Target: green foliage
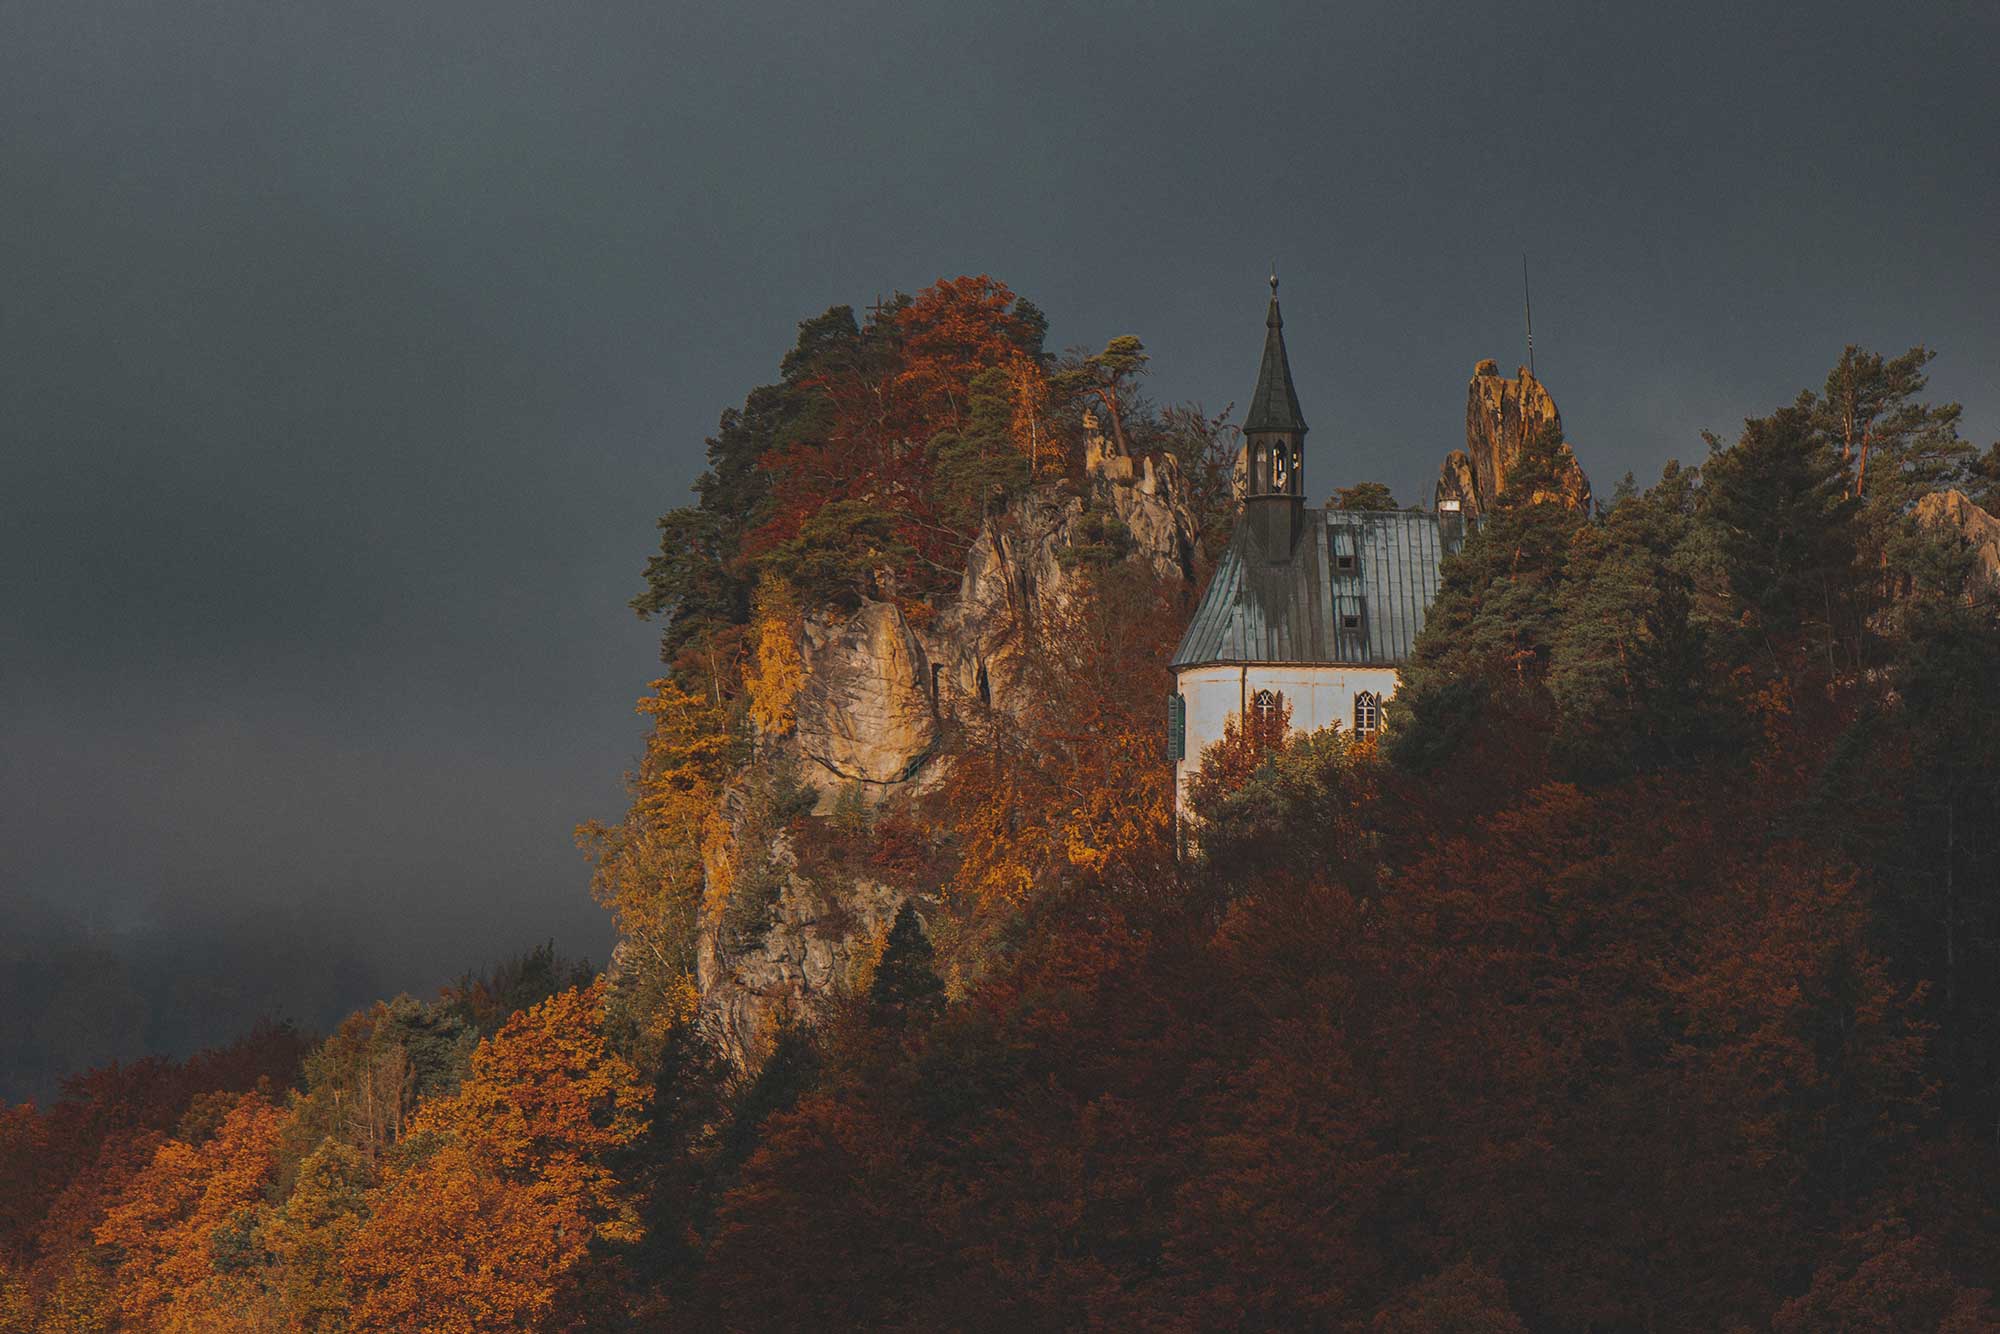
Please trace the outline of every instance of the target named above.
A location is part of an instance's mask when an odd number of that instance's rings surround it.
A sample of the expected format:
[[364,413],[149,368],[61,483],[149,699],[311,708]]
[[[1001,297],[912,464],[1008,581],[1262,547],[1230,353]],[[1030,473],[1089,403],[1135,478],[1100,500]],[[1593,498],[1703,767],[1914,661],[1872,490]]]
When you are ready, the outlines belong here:
[[646,590],[630,603],[642,617],[663,617],[662,660],[670,662],[704,634],[746,621],[756,576],[738,560],[744,536],[764,518],[770,501],[770,479],[762,464],[768,453],[825,432],[832,406],[814,381],[828,365],[857,356],[862,335],[850,306],[836,306],[800,325],[796,344],[783,358],[780,381],[751,390],[742,408],[724,411],[716,434],[707,441],[709,468],[695,484],[696,504],[671,511],[660,520],[661,548],[645,567]]
[[264,1269],[274,1258],[263,1246],[260,1235],[262,1220],[258,1211],[245,1209],[237,1212],[213,1233],[210,1240],[210,1261],[216,1272],[223,1274],[239,1274]]
[[721,923],[725,943],[733,950],[749,949],[762,939],[792,868],[791,859],[780,845],[789,839],[789,826],[815,809],[818,792],[803,779],[798,759],[786,752],[777,752],[746,772],[735,824],[735,862]]
[[1336,489],[1327,503],[1329,510],[1388,511],[1399,508],[1389,487],[1381,482],[1363,482],[1350,486]]
[[1122,335],[1111,339],[1100,353],[1068,357],[1050,381],[1060,396],[1089,405],[1110,429],[1112,443],[1119,454],[1130,456],[1133,452],[1132,429],[1139,411],[1136,382],[1145,374],[1150,357],[1138,336]]
[[372,1162],[391,1149],[401,1137],[408,1117],[422,1099],[451,1092],[463,1077],[480,1032],[459,1001],[449,1000],[426,1004],[404,995],[349,1016],[303,1063],[305,1090],[294,1098],[282,1141],[280,1181],[288,1186],[291,1174],[317,1145],[330,1140],[355,1149]]
[[727,1124],[722,1131],[717,1164],[724,1172],[732,1172],[748,1160],[757,1147],[761,1131],[769,1118],[789,1111],[819,1082],[824,1062],[812,1031],[801,1024],[787,1024],[780,1029],[760,1069],[731,1097]]
[[1394,746],[1406,761],[1421,755],[1433,762],[1452,752],[1459,734],[1445,707],[1462,708],[1470,697],[1466,691],[1446,688],[1454,680],[1476,679],[1485,682],[1489,697],[1516,696],[1529,708],[1545,693],[1545,679],[1562,622],[1562,602],[1573,542],[1588,518],[1562,501],[1562,433],[1553,422],[1525,442],[1521,454],[1491,510],[1471,532],[1460,550],[1444,561],[1439,593],[1429,612],[1396,695]]
[[1995,442],[1969,465],[1966,487],[1969,498],[1987,512],[2000,514],[2000,442]]
[[1658,485],[1641,495],[1626,478],[1603,517],[1576,532],[1567,577],[1558,599],[1560,622],[1552,647],[1548,683],[1561,717],[1558,745],[1573,772],[1609,776],[1684,763],[1724,739],[1726,703],[1716,698],[1709,676],[1709,626],[1695,611],[1695,590],[1703,556],[1696,525],[1697,473],[1669,462]]
[[1829,664],[1855,659],[1859,633],[1855,578],[1857,555],[1856,510],[1839,457],[1815,429],[1811,413],[1795,406],[1747,422],[1738,443],[1727,449],[1711,435],[1699,516],[1713,546],[1721,577],[1719,618],[1737,638],[1758,648],[1767,668],[1775,669],[1799,652],[1824,655]]
[[795,536],[757,558],[755,568],[774,572],[796,587],[809,604],[853,607],[863,597],[880,595],[879,574],[912,558],[915,550],[897,535],[897,516],[876,501],[845,499],[830,502],[805,519]]
[[934,1014],[944,1000],[944,986],[934,966],[935,951],[914,906],[907,902],[898,911],[870,985],[869,1001],[874,1021],[881,1026],[900,1027]]
[[464,974],[444,992],[447,1006],[483,1037],[497,1032],[512,1016],[573,987],[588,986],[597,973],[587,960],[564,958],[550,940],[492,965],[484,975]]
[[1136,543],[1128,526],[1112,511],[1099,504],[1091,504],[1075,520],[1070,530],[1070,543],[1055,550],[1056,560],[1066,569],[1110,566],[1122,560],[1136,549]]
[[1014,445],[1013,428],[1016,410],[1013,387],[1005,369],[992,366],[972,379],[965,428],[940,432],[929,443],[940,516],[969,543],[985,519],[1021,491],[1031,480],[1031,460]]
[[1268,752],[1262,764],[1242,786],[1212,795],[1193,811],[1200,827],[1199,854],[1204,866],[1226,871],[1226,880],[1248,884],[1266,883],[1275,877],[1302,879],[1318,874],[1337,877],[1359,893],[1371,892],[1377,854],[1365,814],[1377,787],[1373,746],[1360,746],[1337,727],[1291,736]]
[[1963,412],[1958,404],[1930,405],[1917,400],[1928,384],[1925,368],[1937,355],[1921,345],[1891,359],[1850,344],[1830,371],[1820,396],[1803,395],[1799,405],[1810,417],[1813,433],[1852,479],[1849,489],[1860,501],[1858,517],[1864,554],[1872,557],[1887,548],[1896,523],[1924,494],[1969,484],[1974,472],[1974,449],[1956,433]]

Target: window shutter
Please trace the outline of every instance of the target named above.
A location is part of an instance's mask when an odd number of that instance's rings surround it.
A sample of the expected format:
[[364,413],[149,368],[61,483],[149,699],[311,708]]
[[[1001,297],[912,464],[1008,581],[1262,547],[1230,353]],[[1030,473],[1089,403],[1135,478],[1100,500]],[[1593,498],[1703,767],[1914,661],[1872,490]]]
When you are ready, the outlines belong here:
[[1186,701],[1183,695],[1176,693],[1168,697],[1167,760],[1178,761],[1185,757],[1185,725]]

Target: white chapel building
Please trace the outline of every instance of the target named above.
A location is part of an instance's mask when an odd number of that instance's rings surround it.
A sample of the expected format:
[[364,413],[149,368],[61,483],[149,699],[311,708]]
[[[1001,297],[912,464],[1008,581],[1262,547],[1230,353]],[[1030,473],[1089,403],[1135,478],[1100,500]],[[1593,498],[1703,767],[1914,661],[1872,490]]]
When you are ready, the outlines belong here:
[[1335,725],[1368,735],[1382,727],[1382,704],[1391,696],[1439,585],[1441,560],[1462,539],[1462,516],[1455,512],[1331,510],[1307,507],[1304,489],[1304,420],[1289,366],[1274,275],[1259,379],[1243,424],[1246,466],[1244,512],[1170,664],[1176,684],[1169,700],[1169,755],[1176,763],[1176,801],[1181,807],[1204,748],[1222,738],[1227,718],[1290,706],[1293,731],[1309,731]]

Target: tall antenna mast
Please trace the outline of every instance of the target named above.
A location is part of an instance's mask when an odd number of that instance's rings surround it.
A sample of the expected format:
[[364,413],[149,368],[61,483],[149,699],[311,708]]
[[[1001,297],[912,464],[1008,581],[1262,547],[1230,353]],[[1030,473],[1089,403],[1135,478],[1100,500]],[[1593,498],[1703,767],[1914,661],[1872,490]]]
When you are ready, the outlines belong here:
[[1532,329],[1532,311],[1529,287],[1527,257],[1524,252],[1523,261],[1524,312],[1526,328],[1527,346],[1529,360],[1529,371],[1531,376],[1535,375]]

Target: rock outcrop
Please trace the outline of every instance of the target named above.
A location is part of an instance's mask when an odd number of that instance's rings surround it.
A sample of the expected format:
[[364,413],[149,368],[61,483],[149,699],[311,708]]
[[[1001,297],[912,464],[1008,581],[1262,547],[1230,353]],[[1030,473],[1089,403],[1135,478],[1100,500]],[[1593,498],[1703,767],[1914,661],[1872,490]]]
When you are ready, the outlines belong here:
[[[1478,362],[1468,388],[1465,449],[1451,451],[1443,461],[1435,494],[1437,503],[1456,502],[1465,515],[1476,516],[1491,509],[1526,441],[1550,423],[1560,423],[1560,413],[1549,391],[1523,366],[1512,381],[1501,377],[1493,359]],[[1553,498],[1585,510],[1591,502],[1590,484],[1567,444],[1562,445],[1561,481]]]
[[844,621],[830,624],[814,617],[807,621],[803,656],[807,674],[797,705],[796,742],[801,756],[836,779],[873,784],[894,784],[908,779],[931,751],[937,731],[923,646],[893,602],[868,602]]
[[781,835],[768,851],[781,882],[765,928],[755,942],[729,944],[718,929],[704,930],[698,943],[696,978],[705,1022],[733,1063],[744,1070],[756,1067],[768,1053],[768,1045],[785,1021],[812,1020],[830,998],[855,988],[875,961],[881,944],[907,896],[892,887],[866,880],[844,883],[836,894],[800,875],[789,842]]
[[1990,589],[2000,591],[2000,520],[1974,502],[1962,492],[1952,489],[1925,496],[1915,505],[1914,518],[1923,526],[1957,533],[1970,544],[1979,570]]
[[[910,615],[894,601],[868,601],[849,615],[807,617],[801,648],[807,678],[795,702],[796,723],[790,738],[766,738],[758,764],[795,758],[803,780],[818,790],[821,813],[854,798],[869,806],[942,780],[945,764],[936,749],[943,721],[974,699],[1013,714],[1033,705],[1021,680],[1033,629],[1055,614],[1078,586],[1080,565],[1107,560],[1142,561],[1163,579],[1194,583],[1195,526],[1182,477],[1170,456],[1132,458],[1099,450],[1083,494],[1059,484],[1030,489],[985,525],[969,551],[957,595],[931,613]],[[906,895],[872,881],[844,882],[836,891],[801,875],[783,836],[755,852],[775,893],[760,934],[733,937],[719,920],[704,926],[697,948],[697,977],[705,1020],[738,1067],[753,1068],[781,1017],[809,1017],[864,974]],[[726,809],[740,838],[746,831],[736,803]]]

